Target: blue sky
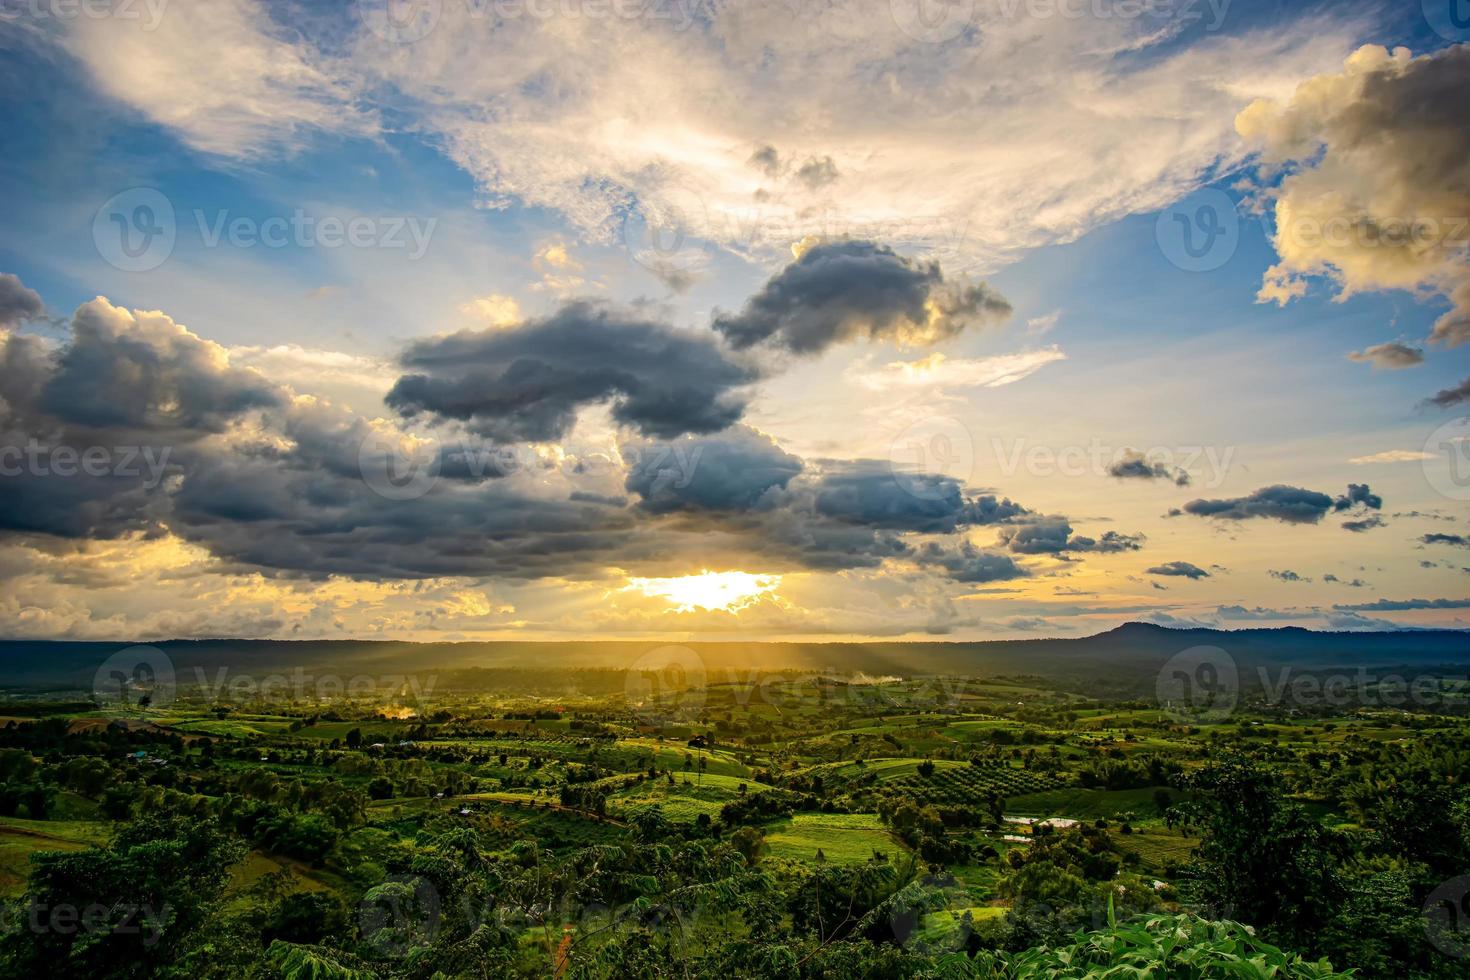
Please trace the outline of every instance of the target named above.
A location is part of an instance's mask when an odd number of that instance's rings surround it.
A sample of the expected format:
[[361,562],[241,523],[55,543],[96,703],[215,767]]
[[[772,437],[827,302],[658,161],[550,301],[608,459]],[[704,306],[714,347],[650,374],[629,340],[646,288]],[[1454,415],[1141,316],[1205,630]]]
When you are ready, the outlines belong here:
[[[104,361],[144,334],[158,353],[266,379],[229,424],[169,436],[181,468],[134,521],[85,527],[15,519],[0,539],[10,590],[0,630],[20,635],[387,635],[988,636],[1090,632],[1149,610],[1161,621],[1284,624],[1357,627],[1463,625],[1466,551],[1425,535],[1462,536],[1467,492],[1448,474],[1466,398],[1425,399],[1464,387],[1467,331],[1454,327],[1466,273],[1463,171],[1413,168],[1466,133],[1444,104],[1363,124],[1378,107],[1456,85],[1464,39],[1433,4],[1170,3],[1143,17],[1110,0],[1066,6],[962,0],[915,22],[915,3],[624,4],[625,17],[573,0],[535,8],[425,0],[388,31],[381,3],[160,2],[89,18],[40,1],[0,5],[0,105],[10,123],[0,140],[0,269],[45,305],[6,326],[43,339],[35,370],[64,379],[73,331],[106,321]],[[511,435],[496,410],[396,397],[412,351],[439,356],[446,333],[473,338],[425,383],[493,392],[506,332],[558,371],[566,350],[544,351],[541,326],[590,308],[717,349],[748,372],[740,417],[723,430],[626,421],[623,388],[579,401],[565,430]],[[362,490],[302,482],[309,427],[362,443],[367,432],[431,452],[485,437],[537,463],[505,479],[443,486],[383,517],[340,503]],[[890,465],[940,433],[950,455],[921,462],[959,498],[1012,498],[1025,513],[1001,523],[926,524],[822,510],[871,460]],[[506,558],[547,546],[480,523],[423,544],[465,561],[384,559],[383,543],[462,507],[526,512],[524,528],[588,496],[621,500],[617,513],[577,517],[553,551],[568,554],[565,569]],[[800,476],[757,485],[739,509],[690,498],[659,505],[637,489],[637,449],[659,439],[692,447],[735,488],[793,456]],[[798,294],[798,275],[830,256],[875,264],[851,289],[887,278],[923,292],[927,325],[895,298],[894,314],[837,310],[830,291]],[[194,499],[223,472],[240,471],[323,509],[245,528]],[[1321,219],[1434,221],[1443,234],[1422,251],[1321,243],[1296,231]],[[1355,483],[1371,497],[1299,516],[1209,517],[1209,506],[1277,486],[1335,499]],[[1191,272],[1169,241],[1201,201],[1232,202],[1224,248]],[[158,429],[82,432],[63,415],[24,416],[14,395],[7,439],[162,439]],[[783,320],[748,351],[727,330],[752,297],[780,298]],[[116,223],[165,220],[167,252],[119,260]],[[631,585],[708,573],[744,575],[675,592],[715,596],[705,607]],[[847,560],[812,547],[835,523],[867,536]],[[1017,528],[1067,525],[1057,548],[1025,551]],[[1109,473],[1128,450],[1151,451],[1157,474]],[[814,352],[795,347],[791,332],[820,320],[833,331]],[[1340,608],[1383,599],[1448,601],[1385,613]],[[1045,461],[1065,452],[1105,455],[1068,474]],[[361,232],[357,243],[322,243],[321,222]],[[283,542],[277,551],[241,543],[261,533]],[[181,399],[159,389],[155,408],[167,415]],[[1131,542],[1112,550],[1095,544],[1109,530]],[[255,385],[222,373],[206,386]]]

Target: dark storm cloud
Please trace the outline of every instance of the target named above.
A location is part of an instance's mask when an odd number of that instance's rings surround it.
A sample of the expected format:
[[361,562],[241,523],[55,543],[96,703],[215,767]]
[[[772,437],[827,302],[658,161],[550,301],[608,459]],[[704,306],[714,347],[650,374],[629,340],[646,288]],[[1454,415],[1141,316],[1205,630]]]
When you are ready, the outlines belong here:
[[864,241],[841,241],[815,245],[767,282],[760,292],[751,297],[739,314],[717,314],[713,326],[738,350],[765,343],[798,354],[816,354],[838,343],[864,338],[912,343],[933,343],[956,335],[969,327],[998,322],[1011,315],[1011,304],[984,285],[947,282],[937,263],[907,260],[886,246]]
[[624,446],[621,452],[630,465],[624,488],[640,497],[640,507],[655,514],[681,510],[735,511],[752,509],[767,491],[785,486],[805,468],[802,460],[782,450],[773,440],[745,426],[736,426],[718,436],[688,437],[668,442]]
[[400,358],[405,371],[386,397],[387,403],[409,419],[422,414],[465,422],[481,435],[510,442],[557,440],[570,431],[581,408],[610,401],[614,419],[654,439],[717,432],[739,421],[747,402],[736,390],[758,379],[756,369],[733,358],[712,337],[678,329],[605,305],[574,301],[551,315],[514,328],[463,332],[414,342]]
[[75,538],[112,539],[128,533],[162,534],[170,512],[169,488],[201,454],[199,444],[248,412],[282,404],[282,395],[259,374],[230,367],[222,349],[195,336],[160,313],[134,316],[99,299],[82,305],[72,319],[72,342],[57,352],[33,337],[0,334],[0,461],[4,467],[4,506],[0,508],[0,530]]
[[1026,577],[1030,574],[1010,556],[1002,553],[983,551],[966,540],[953,548],[947,548],[932,541],[920,549],[916,557],[920,564],[941,568],[948,578],[958,582],[973,584],[1012,580]]
[[960,482],[943,475],[898,472],[887,462],[860,460],[849,462],[828,462],[815,488],[814,509],[823,516],[846,523],[915,532],[948,533],[960,526],[998,524],[1028,513],[1026,507],[990,494],[966,499]]
[[1373,510],[1381,510],[1383,502],[1381,496],[1373,493],[1367,484],[1349,484],[1347,492],[1337,497],[1334,502],[1334,510],[1339,512],[1353,509],[1360,506]]
[[59,356],[55,369],[40,392],[40,409],[63,423],[91,428],[161,433],[216,433],[244,412],[279,404],[280,390],[256,371],[231,367],[218,345],[202,340],[161,314],[130,315],[98,299],[82,306],[73,317],[71,341]]
[[1167,577],[1182,577],[1197,580],[1210,576],[1209,572],[1187,561],[1171,561],[1160,565],[1151,567],[1146,570],[1149,574]]
[[1425,544],[1445,544],[1466,547],[1470,547],[1470,537],[1456,534],[1430,533],[1422,536],[1420,540]]
[[[1288,523],[1316,524],[1331,511],[1344,511],[1362,508],[1379,509],[1383,501],[1365,485],[1349,485],[1348,492],[1335,498],[1323,493],[1285,485],[1275,485],[1259,489],[1245,497],[1218,499],[1198,499],[1185,504],[1181,513],[1222,520],[1274,519]],[[1180,512],[1171,510],[1171,517]]]
[[0,329],[11,328],[28,321],[40,318],[44,313],[44,305],[39,295],[34,291],[25,286],[17,276],[7,273],[0,273]]
[[1071,524],[1064,518],[1050,517],[1045,519],[1002,528],[999,539],[1011,552],[1021,554],[1061,554],[1065,552],[1084,552],[1113,553],[1139,550],[1144,540],[1144,535],[1129,535],[1111,531],[1104,533],[1099,539],[1073,534]]
[[1149,460],[1141,453],[1130,450],[1108,467],[1108,474],[1119,479],[1143,479],[1147,480],[1162,479],[1169,480],[1180,486],[1187,486],[1190,481],[1189,474],[1180,468],[1171,469],[1163,463]]
[[[728,424],[721,432],[624,442],[624,463],[604,457],[555,457],[452,439],[434,440],[318,398],[298,398],[287,388],[232,364],[228,352],[159,314],[132,314],[97,299],[73,316],[73,341],[58,349],[26,335],[0,333],[0,449],[38,444],[39,460],[89,446],[135,445],[158,464],[140,463],[140,474],[68,478],[27,474],[6,481],[0,531],[69,540],[169,534],[206,549],[227,568],[310,578],[338,575],[374,580],[468,577],[589,579],[626,572],[662,574],[714,561],[772,570],[873,569],[892,559],[912,563],[955,581],[975,583],[1028,575],[1015,559],[956,540],[915,540],[916,535],[953,535],[968,527],[1041,523],[1059,529],[1066,549],[1099,553],[1137,548],[1140,538],[1111,532],[1094,539],[1074,536],[1064,518],[1037,519],[1025,506],[997,494],[972,492],[951,477],[905,473],[874,460],[805,462],[749,427]],[[554,429],[588,400],[611,399],[614,415],[642,430],[700,425],[733,385],[756,376],[708,336],[702,338],[600,307],[578,304],[516,330],[436,338],[413,346],[405,357],[437,397],[452,390],[454,410],[431,413],[498,430]],[[548,381],[511,407],[498,378],[519,370]],[[687,388],[697,389],[696,409],[682,413]],[[484,372],[495,377],[481,390],[470,382]]]
[[[996,495],[965,495],[962,485],[949,477],[895,472],[888,463],[874,460],[820,461],[814,469],[755,431],[740,426],[720,435],[624,447],[631,464],[625,487],[640,498],[639,510],[678,517],[682,531],[739,537],[753,553],[774,564],[821,569],[874,567],[889,559],[915,559],[914,549],[905,534],[952,534],[962,527],[999,524],[1030,512],[1022,505]],[[984,574],[1022,574],[1013,563],[996,564],[974,551],[951,552],[948,564],[935,560],[920,563],[945,567],[947,576],[966,575],[969,582]]]
[[1360,363],[1369,363],[1380,369],[1399,370],[1414,367],[1424,362],[1423,349],[1409,346],[1399,342],[1390,342],[1369,347],[1362,351],[1351,352],[1347,356],[1349,360]]
[[1001,529],[1000,539],[1011,552],[1022,554],[1055,554],[1066,551],[1073,529],[1066,520],[1053,519]]
[[1113,531],[1107,531],[1101,537],[1096,539],[1079,535],[1072,537],[1067,550],[1074,551],[1105,553],[1117,553],[1141,550],[1145,537],[1142,533],[1131,535]]
[[[1424,401],[1426,405],[1431,405],[1442,408],[1449,408],[1470,401],[1470,376],[1454,387],[1442,390]],[[1466,332],[1470,332],[1469,327]]]

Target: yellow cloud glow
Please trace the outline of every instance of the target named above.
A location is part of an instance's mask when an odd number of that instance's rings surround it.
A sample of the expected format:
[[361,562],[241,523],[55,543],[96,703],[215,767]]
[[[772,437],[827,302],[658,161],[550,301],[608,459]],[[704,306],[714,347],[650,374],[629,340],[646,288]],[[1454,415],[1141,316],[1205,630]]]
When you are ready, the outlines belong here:
[[690,611],[695,609],[735,611],[748,605],[760,597],[774,591],[780,585],[781,575],[757,575],[740,571],[722,572],[706,571],[693,575],[664,578],[630,578],[625,591],[639,591],[648,596],[664,599],[677,607],[678,611]]

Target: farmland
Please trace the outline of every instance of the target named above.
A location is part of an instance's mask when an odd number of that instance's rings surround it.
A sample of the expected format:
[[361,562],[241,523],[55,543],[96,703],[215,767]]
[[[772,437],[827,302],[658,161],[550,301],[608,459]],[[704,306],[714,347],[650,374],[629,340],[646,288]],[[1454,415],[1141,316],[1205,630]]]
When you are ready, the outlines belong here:
[[[643,915],[636,896],[654,887],[682,895],[723,861],[725,888],[769,887],[786,896],[769,910],[757,899],[698,941],[715,945],[756,930],[799,931],[834,890],[857,902],[902,894],[919,905],[891,921],[913,955],[1061,940],[1116,915],[1176,914],[1198,907],[1197,880],[1218,830],[1221,766],[1245,766],[1286,810],[1344,841],[1390,841],[1365,803],[1397,766],[1469,779],[1470,738],[1458,693],[1413,714],[1360,704],[1309,713],[1250,703],[1205,726],[1144,701],[1093,698],[1064,681],[1030,677],[892,677],[851,687],[831,672],[805,677],[791,673],[666,689],[649,698],[463,690],[407,706],[398,691],[334,702],[227,697],[181,686],[167,704],[81,705],[28,692],[15,694],[0,743],[7,812],[0,816],[0,892],[20,902],[56,855],[106,855],[131,833],[216,833],[226,859],[212,915],[266,945],[273,917],[307,914],[316,925],[289,932],[302,950],[350,932],[353,961],[390,976],[405,966],[395,948],[432,937],[400,934],[405,901],[485,903],[511,931],[510,968],[535,976],[551,935],[602,937],[589,914]],[[463,891],[464,867],[498,882],[498,892]],[[589,869],[606,860],[627,863],[616,886]],[[1415,852],[1428,868],[1440,833]],[[669,939],[634,928],[651,943]]]

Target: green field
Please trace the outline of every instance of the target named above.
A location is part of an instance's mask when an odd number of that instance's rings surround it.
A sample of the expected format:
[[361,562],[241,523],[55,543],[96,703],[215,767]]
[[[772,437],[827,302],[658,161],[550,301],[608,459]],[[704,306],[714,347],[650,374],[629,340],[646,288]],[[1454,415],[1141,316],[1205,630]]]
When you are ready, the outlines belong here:
[[764,828],[770,856],[797,861],[812,861],[819,849],[830,863],[863,863],[873,858],[875,852],[886,853],[891,859],[904,852],[904,848],[883,826],[874,814],[797,814],[792,817],[771,823]]
[[37,821],[8,817],[0,818],[0,895],[8,897],[20,894],[29,873],[31,854],[43,851],[72,851],[81,850],[91,845],[105,843],[111,834],[111,825],[103,822],[83,821]]

